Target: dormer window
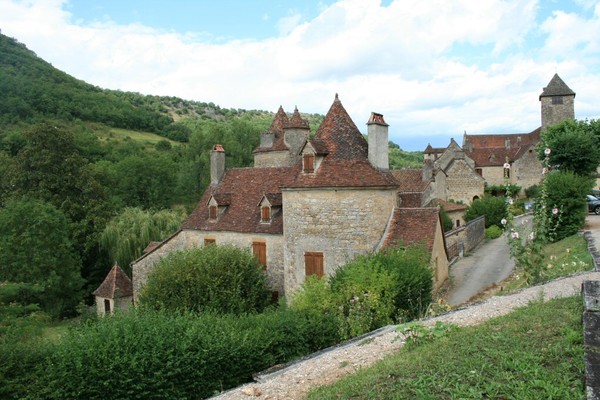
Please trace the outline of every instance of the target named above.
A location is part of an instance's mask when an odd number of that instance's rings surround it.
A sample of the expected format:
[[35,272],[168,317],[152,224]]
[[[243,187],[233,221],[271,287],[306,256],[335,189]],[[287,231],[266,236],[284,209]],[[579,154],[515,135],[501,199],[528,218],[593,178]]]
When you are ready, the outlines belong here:
[[306,153],[303,157],[303,172],[306,173],[313,173],[314,171],[315,155],[310,153]]
[[216,205],[210,205],[209,208],[209,219],[212,220],[216,220],[217,218],[218,210]]
[[266,205],[265,205],[261,207],[261,222],[266,223],[270,223],[271,221],[271,207]]

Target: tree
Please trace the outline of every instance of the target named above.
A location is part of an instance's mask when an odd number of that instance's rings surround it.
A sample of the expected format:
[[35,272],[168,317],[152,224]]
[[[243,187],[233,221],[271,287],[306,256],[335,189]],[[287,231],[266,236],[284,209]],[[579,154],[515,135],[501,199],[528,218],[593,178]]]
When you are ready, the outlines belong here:
[[552,235],[551,239],[554,241],[560,240],[576,233],[583,228],[584,223],[587,213],[586,196],[590,191],[593,185],[594,179],[585,176],[581,176],[569,171],[557,171],[549,173],[544,181],[545,189],[547,194],[546,207],[545,212],[550,225],[549,230]]
[[186,311],[210,311],[220,313],[239,314],[262,311],[270,302],[270,291],[266,276],[256,257],[248,250],[232,246],[209,245],[204,247],[170,253],[158,262],[153,271],[149,274],[147,283],[142,290],[139,302],[143,305],[157,309]]
[[58,317],[72,312],[81,299],[81,289],[83,282],[80,273],[81,262],[72,245],[67,218],[60,210],[50,204],[37,200],[26,199],[18,201],[9,201],[6,206],[0,210],[0,281],[26,284],[29,289],[22,291],[22,296],[18,299],[20,304],[39,304],[42,309],[54,317]]
[[481,198],[473,201],[473,202],[467,209],[464,216],[466,223],[480,216],[485,216],[485,227],[487,228],[493,225],[500,227],[502,227],[501,220],[506,217],[507,213],[505,201],[504,197],[498,197],[486,195]]
[[597,168],[600,164],[600,120],[584,121],[567,120],[558,124],[551,126],[543,133],[538,152],[538,157],[542,160],[545,156],[544,152],[546,148],[550,149],[549,161],[551,166],[557,168],[562,171],[569,171],[581,175],[589,176],[596,173]]
[[127,271],[131,262],[141,256],[144,248],[152,241],[161,241],[178,229],[185,215],[184,210],[164,210],[153,212],[136,208],[125,208],[119,215],[111,219],[100,236],[101,247],[107,251],[111,260],[115,261]]
[[110,206],[106,200],[105,191],[93,175],[91,167],[87,160],[80,154],[71,131],[58,123],[54,124],[43,123],[34,126],[23,134],[27,143],[15,157],[11,176],[7,178],[11,181],[13,197],[18,198],[22,196],[39,199],[53,205],[67,216],[70,226],[71,241],[83,262],[83,275],[87,280],[99,269],[98,262],[104,262],[98,254],[97,236],[106,223],[110,214]]

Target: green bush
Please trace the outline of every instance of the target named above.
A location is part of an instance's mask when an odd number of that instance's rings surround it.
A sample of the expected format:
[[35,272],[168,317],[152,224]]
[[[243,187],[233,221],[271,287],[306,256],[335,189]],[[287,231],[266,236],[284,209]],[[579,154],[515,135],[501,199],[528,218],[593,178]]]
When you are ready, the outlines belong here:
[[450,218],[442,206],[440,213],[444,232],[446,232],[452,230],[454,226],[452,219]]
[[331,278],[329,283],[324,280],[312,279],[307,280],[300,290],[294,297],[290,305],[291,309],[322,315],[333,316],[339,328],[341,337],[347,339],[370,331],[388,324],[410,320],[422,316],[431,302],[433,282],[428,253],[421,246],[411,246],[406,249],[399,247],[382,252],[361,256],[339,268]]
[[[551,236],[552,241],[560,240],[576,233],[583,228],[584,223],[587,212],[586,195],[590,192],[594,182],[592,178],[585,177],[569,172],[560,172],[556,171],[548,174],[544,182],[547,195],[546,207],[545,211],[549,220]],[[556,214],[552,213],[555,208],[558,213]]]
[[269,304],[271,293],[264,271],[250,251],[233,246],[222,246],[213,245],[184,251],[172,252],[160,261],[149,275],[147,283],[142,290],[139,301],[141,305],[156,309],[188,311],[207,311],[238,314],[250,312],[260,312]]
[[525,194],[527,198],[532,199],[537,197],[539,192],[539,185],[535,184],[537,185],[533,185],[525,189]]
[[495,225],[486,228],[485,233],[485,237],[489,239],[495,239],[501,236],[502,234],[502,229]]
[[493,225],[500,227],[502,219],[506,217],[507,214],[505,200],[503,197],[497,197],[486,195],[480,199],[474,200],[472,204],[467,209],[464,217],[466,222],[473,220],[480,216],[485,216],[485,227],[487,228]]
[[334,344],[338,339],[335,326],[328,317],[311,315],[291,310],[279,310],[244,316],[185,313],[181,314],[139,309],[127,314],[117,314],[77,328],[66,335],[36,371],[37,381],[31,388],[30,399],[149,399],[206,398],[222,390],[234,387],[251,380],[254,373]]

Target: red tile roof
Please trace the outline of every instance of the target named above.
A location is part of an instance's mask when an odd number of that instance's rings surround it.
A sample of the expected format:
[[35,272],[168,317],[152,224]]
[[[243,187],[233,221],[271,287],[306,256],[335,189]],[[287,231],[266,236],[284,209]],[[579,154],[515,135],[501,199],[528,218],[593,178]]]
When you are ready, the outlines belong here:
[[[508,158],[508,162],[512,162],[518,159],[533,145],[537,144],[540,139],[541,128],[538,128],[530,133],[512,134],[464,135],[463,144],[463,149],[466,155],[472,159],[475,163],[476,167],[502,166]],[[505,146],[508,142],[509,146]]]
[[[200,200],[197,207],[182,225],[182,229],[194,229],[208,231],[227,231],[251,233],[262,233],[281,234],[283,230],[282,212],[278,212],[272,215],[272,222],[268,224],[261,223],[259,203],[265,194],[269,200],[277,203],[277,195],[281,195],[281,187],[288,185],[300,171],[300,164],[295,167],[238,168],[227,170],[221,182],[214,188],[208,188]],[[207,203],[211,196],[218,197],[225,193],[230,193],[230,203],[215,221],[209,219]]]
[[394,213],[391,225],[384,243],[384,247],[394,246],[400,243],[407,245],[418,243],[423,243],[431,254],[433,248],[437,225],[440,220],[438,208],[397,208]]
[[325,154],[323,160],[314,173],[306,174],[300,173],[290,187],[384,187],[398,186],[390,172],[377,170],[368,160],[368,144],[346,111],[336,94],[335,99],[318,130],[314,139],[310,141],[311,146],[320,154]]
[[297,108],[298,107],[296,107],[292,116],[289,120],[288,125],[287,123],[286,128],[294,128],[309,129],[309,126],[308,121],[303,119],[300,114]]
[[410,168],[404,168],[406,169],[392,170],[391,172],[399,186],[399,192],[423,192],[426,188],[429,182],[422,180],[423,171],[422,169]]
[[133,296],[133,286],[131,280],[119,266],[116,263],[112,268],[103,282],[92,294],[96,296],[111,299]]
[[284,141],[284,132],[285,128],[289,125],[290,121],[282,106],[280,106],[273,120],[268,132],[274,135],[273,145],[267,148],[259,147],[254,150],[254,153],[258,153],[272,151],[287,151],[288,149]]

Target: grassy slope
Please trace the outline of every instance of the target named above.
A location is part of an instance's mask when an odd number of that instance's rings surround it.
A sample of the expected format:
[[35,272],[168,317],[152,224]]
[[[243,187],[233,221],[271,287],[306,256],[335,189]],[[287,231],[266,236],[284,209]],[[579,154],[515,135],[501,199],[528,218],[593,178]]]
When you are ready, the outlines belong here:
[[500,318],[494,319],[476,327],[460,328],[435,341],[421,345],[405,346],[396,354],[331,386],[313,390],[309,399],[556,399],[585,399],[581,314],[583,310],[580,299],[575,297],[543,303],[538,302]]

